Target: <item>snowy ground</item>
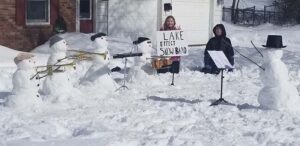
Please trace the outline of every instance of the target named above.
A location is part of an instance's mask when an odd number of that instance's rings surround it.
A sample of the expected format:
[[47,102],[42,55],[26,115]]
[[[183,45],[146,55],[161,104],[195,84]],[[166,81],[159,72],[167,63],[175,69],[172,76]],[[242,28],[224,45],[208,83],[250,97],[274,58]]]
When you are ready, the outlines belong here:
[[[250,145],[300,145],[300,113],[290,113],[268,110],[263,110],[258,107],[257,96],[262,86],[259,76],[259,68],[249,62],[236,53],[236,69],[232,74],[225,73],[224,88],[224,98],[235,105],[222,105],[215,107],[209,106],[212,101],[219,98],[220,88],[220,76],[202,74],[198,70],[203,64],[203,48],[191,48],[189,56],[183,58],[181,74],[176,75],[175,86],[170,86],[171,74],[156,75],[153,79],[146,78],[137,83],[128,83],[129,90],[122,91],[104,95],[100,87],[95,86],[91,89],[84,88],[75,82],[75,86],[79,88],[84,94],[69,102],[56,104],[44,103],[40,108],[16,109],[0,106],[0,145],[17,146],[62,146],[67,145],[78,146],[85,145],[94,146],[98,145],[113,146],[160,146],[191,146]],[[251,45],[251,39],[259,48],[266,42],[267,34],[278,34],[283,35],[284,43],[289,46],[284,49],[284,55],[283,60],[290,70],[289,74],[293,84],[300,90],[300,53],[299,49],[300,43],[300,26],[288,27],[279,27],[267,24],[262,26],[250,28],[240,27],[225,24],[234,47],[240,52],[261,64],[263,60]],[[7,60],[1,60],[1,64],[6,64],[0,67],[0,99],[5,97],[9,94],[12,87],[11,81],[12,73],[16,70],[12,59],[8,58]],[[66,34],[66,39],[73,48],[90,48],[89,35],[77,34]],[[119,40],[115,38],[110,40],[110,49],[112,54],[127,52],[133,47],[128,44],[129,40]],[[89,63],[82,63],[73,74],[73,78],[77,79],[82,76]],[[46,58],[43,54],[37,54],[39,63],[45,62]],[[47,44],[38,48],[35,52],[42,52],[47,49]],[[113,60],[112,65],[122,65],[122,60]],[[113,73],[115,80],[120,81],[121,74]]]

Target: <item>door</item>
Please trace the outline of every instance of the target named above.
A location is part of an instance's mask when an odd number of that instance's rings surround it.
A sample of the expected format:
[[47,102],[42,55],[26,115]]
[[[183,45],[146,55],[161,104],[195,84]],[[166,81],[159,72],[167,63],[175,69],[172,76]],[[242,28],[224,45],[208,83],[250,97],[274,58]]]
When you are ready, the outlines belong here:
[[87,33],[92,33],[93,31],[93,0],[80,0],[79,3],[79,11],[80,27],[80,32]]

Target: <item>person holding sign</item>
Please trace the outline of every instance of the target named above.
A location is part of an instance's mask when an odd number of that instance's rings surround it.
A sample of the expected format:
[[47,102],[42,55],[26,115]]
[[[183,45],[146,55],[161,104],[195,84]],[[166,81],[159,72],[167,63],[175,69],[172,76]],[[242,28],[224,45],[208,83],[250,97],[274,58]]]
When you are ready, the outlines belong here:
[[[205,64],[201,71],[205,73],[215,74],[219,74],[220,71],[215,64],[211,58],[208,52],[209,51],[223,51],[226,57],[229,61],[232,66],[234,65],[234,52],[231,43],[230,39],[226,37],[226,32],[225,28],[223,24],[218,24],[213,28],[213,32],[215,36],[216,37],[211,38],[208,42],[205,49],[204,54],[204,64]],[[232,69],[229,69],[229,71],[232,71]]]
[[[172,62],[171,68],[161,68],[156,71],[159,73],[164,73],[168,72],[175,73],[179,73],[180,65],[180,60],[181,60],[180,56],[172,56],[170,59]],[[175,19],[172,15],[168,15],[170,16],[166,17],[165,21],[163,25],[160,29],[160,31],[168,31],[177,30],[181,30],[181,28],[180,27],[176,27],[176,23]]]

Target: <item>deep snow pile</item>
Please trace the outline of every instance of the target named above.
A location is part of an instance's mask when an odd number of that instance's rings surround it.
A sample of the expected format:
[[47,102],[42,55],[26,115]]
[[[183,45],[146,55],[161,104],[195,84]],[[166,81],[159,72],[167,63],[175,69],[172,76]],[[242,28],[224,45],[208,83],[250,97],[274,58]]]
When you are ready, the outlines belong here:
[[[170,145],[174,146],[185,145],[199,146],[204,145],[300,145],[299,137],[300,133],[300,119],[299,113],[293,113],[261,109],[257,100],[259,92],[263,86],[260,77],[260,71],[258,67],[250,63],[236,53],[236,70],[232,73],[225,73],[224,86],[224,98],[235,105],[222,105],[215,107],[209,106],[212,101],[219,98],[220,88],[220,76],[204,74],[197,71],[203,64],[203,48],[191,48],[189,56],[182,57],[182,70],[179,75],[175,75],[175,86],[170,86],[171,80],[171,74],[154,75],[152,79],[142,78],[137,82],[130,82],[126,84],[130,89],[109,94],[103,94],[100,86],[95,85],[94,90],[83,90],[82,86],[75,81],[73,86],[85,94],[73,98],[67,103],[55,103],[43,102],[40,107],[26,113],[10,107],[0,106],[0,144],[29,146],[36,145],[113,145],[143,145],[147,146],[158,145]],[[255,28],[244,28],[225,24],[230,38],[235,49],[262,65],[263,60],[251,46],[250,39],[259,47],[266,43],[267,35],[273,33],[275,27],[278,34],[283,35],[284,44],[289,45],[284,50],[283,61],[287,66],[291,83],[300,89],[300,52],[297,47],[300,43],[299,31],[298,26],[288,28],[266,25]],[[108,48],[112,54],[128,52],[133,47],[128,43],[123,43],[129,41],[110,38]],[[73,79],[81,78],[91,63],[83,62],[78,65],[76,70],[70,74]],[[11,81],[11,75],[15,70],[11,69],[7,71],[7,67],[1,67],[0,71],[7,77],[0,76],[1,83]],[[85,38],[80,34],[68,34],[67,42],[71,45],[72,41],[68,42],[68,38],[77,42],[88,42],[89,37]],[[13,85],[9,84],[2,87],[0,93],[1,98],[11,91]],[[118,73],[112,73],[113,78],[121,84],[122,75]],[[113,59],[111,63],[123,67],[123,59]],[[133,66],[131,60],[129,67]]]

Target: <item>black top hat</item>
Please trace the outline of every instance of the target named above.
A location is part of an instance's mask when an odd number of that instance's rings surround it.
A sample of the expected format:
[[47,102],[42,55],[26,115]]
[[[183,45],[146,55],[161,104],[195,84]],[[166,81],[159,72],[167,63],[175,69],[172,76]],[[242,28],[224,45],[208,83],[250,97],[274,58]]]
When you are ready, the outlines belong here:
[[268,35],[267,42],[267,44],[266,45],[262,45],[263,47],[270,48],[275,48],[277,49],[284,48],[287,46],[283,46],[282,43],[282,36],[280,35]]
[[97,38],[99,37],[106,36],[106,34],[104,33],[98,33],[93,35],[92,35],[90,39],[93,41]]
[[133,41],[133,44],[136,44],[134,45],[139,44],[145,41],[150,40],[149,38],[144,37],[140,37],[135,41]]

